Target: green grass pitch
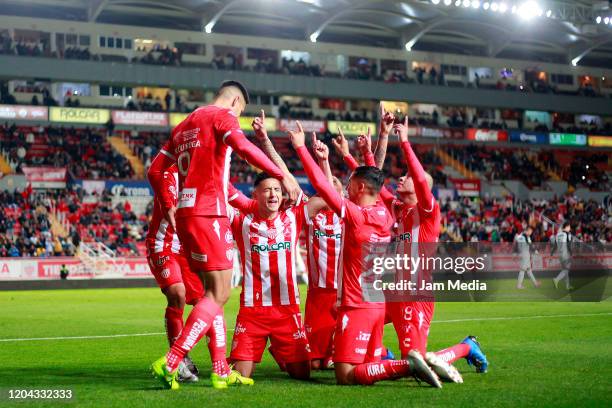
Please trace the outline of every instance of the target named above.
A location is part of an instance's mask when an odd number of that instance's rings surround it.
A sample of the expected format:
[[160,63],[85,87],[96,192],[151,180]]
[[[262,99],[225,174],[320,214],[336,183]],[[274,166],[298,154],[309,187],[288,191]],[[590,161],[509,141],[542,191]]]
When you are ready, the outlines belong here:
[[[254,375],[255,386],[216,391],[209,386],[206,376],[200,383],[183,385],[178,392],[165,391],[148,373],[148,365],[167,350],[165,336],[159,335],[58,340],[0,341],[0,389],[2,396],[0,407],[12,405],[7,399],[7,390],[11,388],[57,389],[70,388],[74,390],[74,399],[66,406],[128,407],[132,406],[197,407],[316,407],[461,406],[478,408],[484,406],[507,407],[528,406],[606,406],[610,401],[612,370],[612,301],[598,303],[438,303],[430,335],[430,350],[436,350],[460,341],[468,334],[477,334],[490,361],[489,374],[479,375],[462,360],[455,364],[464,375],[465,384],[448,384],[441,390],[419,385],[410,379],[379,383],[369,387],[336,387],[332,372],[315,372],[311,382],[294,381],[281,372],[267,353]],[[163,332],[164,298],[156,288],[124,289],[0,292],[0,339],[90,336]],[[208,351],[203,343],[191,353],[203,373],[209,373]],[[238,305],[237,289],[226,309],[228,327],[232,328]],[[387,325],[384,343],[397,352],[397,342],[392,327]],[[14,406],[64,406],[57,402],[15,402]]]

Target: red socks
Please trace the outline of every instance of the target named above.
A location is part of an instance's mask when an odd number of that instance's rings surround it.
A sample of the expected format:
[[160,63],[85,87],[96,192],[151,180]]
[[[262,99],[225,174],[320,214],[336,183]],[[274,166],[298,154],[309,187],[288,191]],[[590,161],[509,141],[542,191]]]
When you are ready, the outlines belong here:
[[469,345],[461,343],[439,351],[434,353],[444,361],[450,364],[461,358],[465,358],[469,355],[470,349]]
[[410,374],[410,369],[408,361],[404,360],[387,360],[376,363],[366,363],[355,366],[354,373],[355,380],[358,384],[365,385],[370,385],[382,380],[396,379],[397,378],[404,377]]
[[220,312],[213,318],[212,327],[207,334],[209,338],[208,346],[212,363],[213,372],[221,376],[228,375],[230,371],[226,358],[226,326],[222,309]]
[[182,331],[178,339],[174,342],[166,356],[167,360],[167,369],[172,372],[176,370],[183,358],[199,341],[210,329],[216,315],[220,313],[220,308],[215,302],[208,298],[204,297],[196,304],[189,315]]
[[181,308],[172,307],[168,306],[165,311],[165,321],[166,331],[170,347],[174,342],[179,336],[183,328],[183,309]]

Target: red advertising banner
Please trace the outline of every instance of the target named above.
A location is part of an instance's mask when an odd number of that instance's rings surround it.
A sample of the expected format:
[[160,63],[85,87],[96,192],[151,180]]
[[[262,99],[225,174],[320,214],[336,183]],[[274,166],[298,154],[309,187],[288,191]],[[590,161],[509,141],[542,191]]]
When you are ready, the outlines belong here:
[[8,105],[0,105],[0,119],[25,120],[34,120],[47,121],[49,117],[48,114],[48,107],[32,106]]
[[62,265],[66,265],[69,272],[68,279],[83,279],[102,278],[125,279],[134,278],[152,278],[147,260],[143,257],[123,258],[116,258],[112,261],[110,260],[106,261],[109,267],[103,271],[98,271],[92,272],[83,267],[82,261],[77,257],[52,257],[48,258],[0,258],[0,281],[21,280],[53,280],[60,279],[60,272]]
[[479,179],[451,179],[451,181],[454,185],[459,195],[466,196],[480,196],[481,183]]
[[[326,124],[325,121],[317,120],[300,120],[300,122],[306,132],[325,132],[326,128]],[[289,130],[294,130],[298,127],[296,125],[296,120],[281,119],[279,120],[278,129],[281,131],[285,132]]]
[[464,139],[465,134],[463,129],[433,128],[435,127],[409,127],[409,136],[435,138]]
[[115,124],[122,125],[158,126],[166,127],[169,126],[168,114],[161,112],[145,112],[135,111],[117,110],[112,112],[112,119]]
[[43,166],[39,167],[25,166],[22,169],[28,183],[31,183],[32,188],[66,188],[66,167],[51,167]]
[[485,129],[475,129],[471,128],[466,130],[466,137],[468,140],[481,141],[508,141],[508,131]]

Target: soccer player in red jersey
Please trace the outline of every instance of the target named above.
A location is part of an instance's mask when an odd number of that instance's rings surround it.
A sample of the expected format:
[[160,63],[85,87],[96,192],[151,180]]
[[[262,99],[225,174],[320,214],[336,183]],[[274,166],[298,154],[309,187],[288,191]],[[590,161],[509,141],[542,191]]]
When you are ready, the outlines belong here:
[[[381,192],[381,197],[396,219],[395,234],[399,241],[398,252],[417,258],[424,253],[432,254],[439,237],[441,221],[439,204],[432,193],[433,179],[422,167],[408,140],[408,118],[406,114],[403,123],[395,123],[392,128],[399,137],[400,145],[408,167],[407,175],[399,179],[396,199],[385,187]],[[432,294],[427,294],[422,301],[387,302],[387,315],[392,322],[397,333],[402,357],[407,356],[410,350],[417,349],[441,378],[447,381],[462,382],[462,378],[456,369],[437,357],[437,353],[427,353],[427,342],[434,311],[434,302],[430,299]],[[467,347],[462,343],[454,347],[462,352],[454,354],[457,358],[453,360],[447,359],[448,363],[465,356],[471,362],[475,353],[484,356],[478,347]],[[381,122],[381,135],[388,138],[390,121],[389,115],[383,114]],[[431,271],[421,269],[411,276],[431,281]],[[384,154],[376,154],[384,162]],[[439,355],[447,355],[444,350]],[[484,362],[486,370],[486,358]]]
[[407,360],[387,360],[381,362],[382,342],[385,309],[384,302],[368,302],[363,297],[361,279],[369,267],[366,260],[372,255],[373,245],[391,242],[390,230],[393,224],[393,218],[387,209],[378,202],[378,196],[384,180],[382,172],[378,168],[370,166],[359,167],[352,173],[348,186],[348,200],[341,196],[326,179],[324,174],[316,164],[305,146],[305,135],[298,121],[298,131],[289,132],[294,147],[303,164],[309,179],[319,194],[331,209],[344,220],[345,228],[342,250],[342,273],[338,287],[340,302],[334,342],[334,362],[336,378],[339,384],[362,384],[367,385],[382,380],[393,379],[414,374],[436,387],[441,387],[439,380],[427,365],[418,351],[411,351]]
[[[213,324],[218,328],[226,326],[221,310],[230,295],[233,254],[233,238],[227,212],[227,192],[232,149],[249,162],[281,181],[288,191],[295,192],[295,187],[263,153],[247,140],[239,126],[237,118],[243,111],[249,100],[245,87],[237,81],[226,81],[221,85],[212,104],[195,110],[173,130],[171,138],[156,157],[149,170],[152,179],[176,163],[179,174],[179,195],[177,207],[164,207],[164,213],[169,222],[174,226],[183,245],[191,268],[199,275],[206,289],[205,295],[193,308],[178,339],[174,343],[166,355],[153,363],[152,370],[166,388],[177,389],[176,370],[181,360],[210,329]],[[213,364],[211,382],[215,388],[225,388],[229,385],[244,383],[252,384],[252,380],[241,377],[237,371],[230,370],[225,357],[225,332],[220,329],[217,333],[218,350],[211,356]]]
[[[297,205],[282,209],[282,187],[279,181],[264,173],[260,173],[256,178],[254,184],[253,200],[248,199],[234,188],[230,188],[230,204],[240,210],[230,217],[234,234],[240,254],[243,277],[239,311],[231,347],[230,361],[235,362],[235,368],[244,376],[250,376],[259,362],[269,338],[276,359],[283,363],[285,369],[291,377],[304,380],[310,378],[309,348],[299,307],[299,293],[296,272],[297,242],[309,206],[316,204],[316,200],[308,203],[299,199]],[[325,204],[320,202],[319,207]]]
[[[169,172],[164,172],[162,183],[152,182],[156,186],[163,185],[163,191],[154,192],[154,204],[152,217],[145,241],[147,250],[147,258],[151,271],[155,278],[157,283],[167,300],[167,306],[165,310],[165,325],[169,344],[172,345],[183,329],[183,311],[186,304],[194,305],[204,294],[202,283],[196,274],[192,273],[179,240],[173,228],[163,216],[162,201],[167,200],[172,205],[176,205],[177,195],[178,175],[174,165]],[[197,369],[186,355],[184,363],[179,366],[178,381],[198,381]]]

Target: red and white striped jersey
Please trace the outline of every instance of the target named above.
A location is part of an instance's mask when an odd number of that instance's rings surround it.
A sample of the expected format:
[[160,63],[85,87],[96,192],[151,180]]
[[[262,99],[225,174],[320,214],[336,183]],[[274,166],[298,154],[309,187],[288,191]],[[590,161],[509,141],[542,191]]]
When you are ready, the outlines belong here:
[[283,210],[273,219],[260,219],[256,212],[242,213],[234,213],[232,217],[232,229],[240,254],[243,277],[241,297],[241,306],[265,306],[298,305],[300,301],[296,271],[296,256],[299,256],[297,245],[299,235],[305,218],[306,204],[302,204]]
[[308,216],[308,212],[305,210],[306,228],[307,266],[309,273],[309,288],[316,288],[337,289],[342,242],[343,222],[341,218],[331,210],[321,210],[312,220]]
[[[173,228],[165,218],[162,208],[161,201],[160,192],[156,192],[154,199],[154,207],[152,217],[146,237],[146,243],[148,250],[152,253],[159,253],[170,250],[173,253],[180,253],[181,249],[181,245],[177,235]],[[163,188],[166,190],[163,193],[172,198],[175,205],[177,198],[178,174],[175,170],[174,172],[164,172]],[[176,170],[175,166],[173,169]]]

